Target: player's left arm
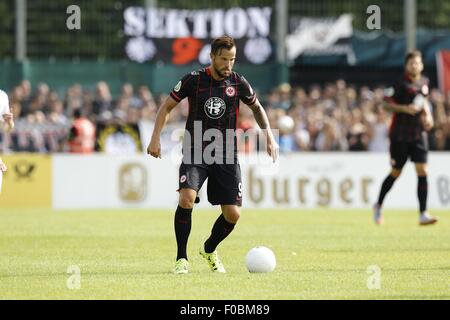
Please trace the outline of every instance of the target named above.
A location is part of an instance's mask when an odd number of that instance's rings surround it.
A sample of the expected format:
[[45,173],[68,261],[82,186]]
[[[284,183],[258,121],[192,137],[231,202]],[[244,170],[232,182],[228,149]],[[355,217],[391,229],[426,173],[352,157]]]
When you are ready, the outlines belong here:
[[434,121],[430,107],[430,103],[428,98],[429,97],[425,98],[425,102],[423,107],[423,111],[425,114],[424,128],[428,131],[434,127]]
[[7,131],[11,131],[14,127],[14,123],[13,114],[10,112],[6,112],[8,113],[3,114],[3,120],[5,121],[6,125],[6,129]]
[[254,103],[248,106],[252,111],[255,119],[261,129],[266,133],[267,141],[267,150],[268,154],[272,157],[274,163],[278,159],[279,147],[275,139],[271,129],[267,114],[257,98]]
[[14,123],[13,114],[10,107],[8,95],[5,92],[0,90],[0,114],[2,119],[5,124],[5,127],[6,131],[11,131],[14,127]]

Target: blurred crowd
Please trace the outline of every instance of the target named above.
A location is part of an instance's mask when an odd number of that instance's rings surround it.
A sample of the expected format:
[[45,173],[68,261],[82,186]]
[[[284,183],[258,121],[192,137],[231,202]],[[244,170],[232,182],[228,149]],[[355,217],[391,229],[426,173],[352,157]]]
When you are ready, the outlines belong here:
[[[308,151],[363,151],[386,152],[389,147],[388,134],[391,115],[383,109],[384,88],[357,87],[347,84],[343,79],[323,86],[315,85],[307,88],[293,87],[286,83],[275,88],[266,94],[258,93],[258,98],[266,109],[272,128],[280,128],[279,144],[281,152]],[[75,116],[81,114],[95,126],[102,123],[130,124],[138,126],[144,153],[150,139],[157,110],[168,95],[155,95],[147,85],[135,87],[128,83],[123,84],[118,95],[114,98],[107,83],[103,81],[97,83],[94,89],[75,84],[67,89],[63,96],[59,94],[44,83],[40,83],[33,89],[29,81],[25,80],[9,92],[10,104],[16,123],[15,129],[10,133],[1,133],[1,143],[3,152],[13,152],[22,151],[48,153],[69,151],[68,141]],[[430,91],[430,100],[435,121],[435,127],[429,134],[430,150],[450,150],[450,94],[445,97],[436,88]],[[177,128],[183,128],[188,111],[186,98],[180,105],[172,111],[161,142],[167,150],[175,143],[170,133]],[[238,122],[238,127],[244,130],[258,127],[249,108],[241,105]],[[244,142],[240,145],[241,151],[251,151],[255,147]]]
[[[263,104],[266,109],[272,128],[280,128],[280,148],[281,152],[304,151],[360,151],[385,152],[389,150],[389,142],[388,135],[392,114],[383,109],[385,87],[370,88],[365,86],[357,88],[340,79],[335,82],[322,86],[314,85],[308,88],[297,87],[293,88],[287,83],[273,89],[268,95],[264,97]],[[430,101],[435,124],[429,135],[430,150],[450,150],[450,94],[446,97],[437,89],[432,89],[430,93]],[[286,118],[292,118],[294,123],[292,130],[284,130],[284,125]],[[245,112],[245,118],[251,119],[251,113]],[[241,117],[242,122],[246,120]]]

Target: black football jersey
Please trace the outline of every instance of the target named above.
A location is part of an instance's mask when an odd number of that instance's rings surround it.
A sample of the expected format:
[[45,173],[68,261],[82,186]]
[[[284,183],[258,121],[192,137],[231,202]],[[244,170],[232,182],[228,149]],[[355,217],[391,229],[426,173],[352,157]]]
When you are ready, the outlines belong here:
[[[227,130],[233,132],[236,130],[239,111],[239,100],[248,105],[254,104],[256,100],[256,95],[249,83],[243,76],[235,72],[230,73],[230,75],[222,80],[218,81],[213,78],[208,67],[185,75],[175,86],[169,95],[178,102],[187,97],[189,106],[189,111],[186,123],[186,130],[191,134],[191,141],[190,148],[194,147],[194,138],[198,140],[195,145],[199,145],[198,137],[194,137],[194,128],[201,124],[202,134],[211,128],[221,132],[223,136],[224,147],[229,148],[230,145],[225,146],[226,140]],[[233,155],[237,154],[236,145],[236,139],[233,139]],[[201,141],[202,150],[209,144],[209,141]],[[183,153],[189,146],[185,141],[183,145]]]
[[[402,80],[396,83],[394,87],[389,88],[385,90],[385,101],[389,102],[393,102],[397,104],[408,105],[413,103],[416,98],[420,95],[425,98],[429,96],[429,79],[423,76],[417,81],[413,81],[409,76],[405,75]],[[426,132],[420,119],[420,112],[415,115],[411,115],[403,113],[394,113],[392,119],[389,136],[391,140],[396,141],[410,142],[422,139]]]

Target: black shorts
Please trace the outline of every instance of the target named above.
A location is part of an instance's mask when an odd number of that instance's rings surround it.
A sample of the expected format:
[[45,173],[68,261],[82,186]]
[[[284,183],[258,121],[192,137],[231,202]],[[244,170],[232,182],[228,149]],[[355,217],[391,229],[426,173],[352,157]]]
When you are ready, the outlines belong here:
[[428,147],[428,141],[426,137],[419,140],[411,142],[407,142],[391,141],[390,146],[390,150],[391,164],[393,168],[398,169],[402,169],[408,158],[415,163],[427,163]]
[[202,186],[206,179],[208,179],[207,188],[208,201],[213,205],[242,205],[242,186],[240,164],[213,164],[209,165],[201,164],[187,164],[181,163],[179,170],[179,189],[186,188],[192,189],[198,192]]

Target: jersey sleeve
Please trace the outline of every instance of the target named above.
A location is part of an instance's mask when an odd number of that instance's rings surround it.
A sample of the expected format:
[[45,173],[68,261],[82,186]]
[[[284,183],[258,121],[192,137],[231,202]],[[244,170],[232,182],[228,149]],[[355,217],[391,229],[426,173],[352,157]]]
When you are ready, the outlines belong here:
[[3,119],[1,116],[6,113],[9,112],[9,101],[8,96],[5,92],[0,90],[0,121],[3,121]]
[[401,83],[396,83],[396,84],[392,86],[385,89],[384,92],[384,101],[388,102],[389,103],[399,103],[399,102],[401,98],[400,98],[403,94],[403,87]]
[[170,93],[170,95],[175,101],[179,102],[191,94],[192,90],[192,80],[194,76],[192,73],[188,73],[190,74],[185,75],[174,87]]
[[255,103],[256,99],[256,94],[251,86],[246,79],[242,76],[240,76],[240,78],[239,99],[244,103],[248,105],[251,105]]

